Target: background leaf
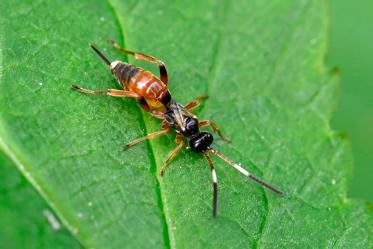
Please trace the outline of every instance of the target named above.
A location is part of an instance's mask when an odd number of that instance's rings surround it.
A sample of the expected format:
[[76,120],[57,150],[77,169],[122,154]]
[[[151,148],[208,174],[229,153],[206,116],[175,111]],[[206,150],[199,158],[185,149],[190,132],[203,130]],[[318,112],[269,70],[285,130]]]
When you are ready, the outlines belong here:
[[[63,4],[43,1],[28,3],[6,3],[5,13],[12,13],[10,17],[1,19],[5,37],[1,42],[3,74],[0,85],[0,145],[17,163],[18,167],[43,196],[74,235],[87,247],[187,248],[298,247],[367,247],[372,241],[372,212],[367,206],[347,200],[345,196],[351,165],[351,152],[344,138],[332,132],[328,123],[335,105],[336,78],[322,66],[326,43],[327,18],[324,1],[250,1],[226,2],[205,1],[198,3],[181,2],[129,1],[112,1],[108,2]],[[171,79],[170,88],[175,98],[184,104],[199,95],[207,94],[211,97],[199,111],[200,118],[215,120],[232,139],[232,144],[224,144],[216,138],[216,148],[244,165],[256,174],[287,192],[287,198],[279,198],[248,181],[237,172],[215,159],[220,183],[219,219],[211,219],[211,178],[207,164],[200,155],[184,151],[169,167],[164,178],[160,179],[156,173],[174,144],[172,135],[136,147],[124,153],[121,144],[160,128],[159,123],[142,112],[134,101],[77,94],[68,89],[73,82],[85,87],[99,89],[114,88],[116,84],[105,66],[87,47],[87,42],[93,42],[111,58],[124,58],[109,48],[105,40],[109,37],[117,40],[129,48],[157,56],[167,63]]]
[[348,196],[355,198],[360,198],[373,203],[373,196],[371,191],[366,191],[373,188],[373,168],[371,163],[373,160],[373,139],[373,129],[371,129],[373,122],[373,74],[371,65],[373,64],[373,51],[370,46],[373,42],[373,33],[369,31],[372,29],[373,17],[370,12],[373,8],[373,2],[368,0],[351,1],[347,0],[332,0],[330,10],[331,15],[330,50],[328,54],[327,61],[328,65],[338,66],[341,75],[340,94],[340,98],[339,105],[336,112],[333,116],[332,127],[347,133],[351,141],[354,160],[354,169],[352,178],[349,189]]
[[3,248],[80,248],[79,244],[76,240],[66,229],[62,227],[60,223],[43,199],[38,194],[21,174],[16,169],[13,162],[9,159],[0,151],[0,174],[2,178],[0,182],[0,224],[2,224],[0,235],[0,243]]

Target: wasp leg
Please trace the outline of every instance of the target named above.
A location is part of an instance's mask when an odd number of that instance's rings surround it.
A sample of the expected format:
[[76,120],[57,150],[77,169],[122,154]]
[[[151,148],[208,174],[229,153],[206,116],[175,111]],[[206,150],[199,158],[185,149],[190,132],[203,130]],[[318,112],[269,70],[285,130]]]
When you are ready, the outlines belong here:
[[132,55],[136,58],[135,59],[147,61],[149,62],[158,64],[160,73],[160,77],[161,81],[167,85],[168,83],[168,76],[165,64],[160,60],[159,60],[156,58],[145,54],[132,51],[124,49],[125,48],[120,47],[120,45],[114,41],[113,40],[109,40],[109,43],[116,49],[124,53]]
[[83,93],[92,94],[102,94],[117,97],[126,97],[139,98],[139,94],[138,96],[136,93],[129,91],[112,89],[104,90],[91,90],[82,88],[77,86],[78,85],[73,84],[71,87],[71,88]]
[[208,96],[200,96],[198,97],[194,100],[185,105],[185,108],[188,110],[192,110],[196,108],[200,105],[202,101],[208,98]]
[[217,175],[211,159],[207,152],[203,153],[209,164],[212,176],[213,184],[213,210],[212,214],[214,218],[217,216],[218,198],[218,184]]
[[200,121],[198,125],[199,127],[210,126],[213,130],[214,132],[218,133],[218,134],[222,140],[227,141],[225,142],[229,142],[230,140],[229,138],[223,135],[220,129],[215,122],[208,120],[203,120],[201,121]]
[[160,176],[163,176],[166,168],[169,164],[180,151],[183,148],[184,144],[184,140],[182,136],[178,134],[175,140],[177,144],[177,146],[174,150],[170,152],[166,161],[164,162],[160,171]]
[[124,145],[124,149],[126,150],[131,147],[139,143],[148,139],[151,139],[159,137],[168,133],[169,131],[168,127],[162,130],[157,132],[151,133],[143,137],[136,139],[131,142]]
[[158,119],[160,119],[164,120],[164,113],[162,111],[152,110],[150,114],[154,117]]

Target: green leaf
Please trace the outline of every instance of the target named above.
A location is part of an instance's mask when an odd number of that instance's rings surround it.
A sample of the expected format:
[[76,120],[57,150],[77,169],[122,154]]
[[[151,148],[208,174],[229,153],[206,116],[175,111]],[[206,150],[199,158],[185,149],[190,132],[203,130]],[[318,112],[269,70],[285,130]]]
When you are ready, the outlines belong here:
[[16,169],[13,162],[9,159],[0,150],[0,174],[2,178],[0,182],[0,223],[2,226],[0,233],[0,245],[4,248],[80,248],[80,245],[60,223],[48,206],[22,175]]
[[[188,248],[297,247],[367,247],[372,244],[372,209],[364,204],[347,200],[345,195],[352,164],[349,142],[329,129],[329,121],[336,104],[335,94],[337,83],[334,74],[323,68],[323,57],[326,51],[327,15],[324,1],[254,1],[226,2],[208,1],[191,3],[186,1],[113,1],[89,3],[28,2],[6,3],[4,13],[12,13],[1,19],[2,74],[0,85],[0,144],[21,171],[56,212],[63,222],[84,246],[98,248],[152,248],[175,247]],[[213,119],[233,141],[228,144],[216,139],[215,147],[260,177],[287,192],[287,198],[280,198],[252,182],[214,157],[219,179],[219,217],[211,219],[212,184],[207,162],[200,156],[184,150],[173,162],[162,179],[157,174],[169,151],[175,146],[172,135],[139,145],[123,153],[121,145],[160,128],[160,123],[142,112],[134,100],[84,95],[68,90],[72,82],[94,90],[118,87],[109,71],[86,44],[93,42],[110,58],[125,58],[110,48],[106,41],[109,37],[119,41],[127,48],[151,54],[165,61],[170,73],[170,91],[179,102],[185,103],[200,95],[209,94],[209,98],[196,114],[202,119]],[[146,68],[156,69],[143,63],[138,63]]]

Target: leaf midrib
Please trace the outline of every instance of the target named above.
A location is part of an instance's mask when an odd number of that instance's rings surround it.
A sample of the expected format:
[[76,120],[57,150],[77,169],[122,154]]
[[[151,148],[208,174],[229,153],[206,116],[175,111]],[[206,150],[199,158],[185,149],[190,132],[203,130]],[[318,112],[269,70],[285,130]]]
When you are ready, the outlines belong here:
[[[171,248],[171,240],[172,242],[172,248],[176,248],[174,241],[175,241],[174,235],[171,228],[170,231],[167,216],[169,216],[168,210],[164,208],[161,187],[161,183],[159,178],[157,175],[157,165],[156,160],[154,154],[153,148],[149,140],[145,140],[146,146],[149,152],[150,172],[153,176],[155,173],[156,183],[156,193],[158,201],[158,206],[161,212],[163,228],[163,234],[165,246],[167,248]],[[119,28],[120,34],[122,41],[119,41],[123,48],[126,48],[126,43],[125,28],[121,24],[119,20],[119,16],[115,8],[109,0],[107,2],[114,14],[116,23]],[[135,105],[140,114],[139,124],[145,135],[148,133],[148,128],[146,125],[144,117],[145,112],[144,112],[139,105]],[[129,62],[128,56],[125,56],[125,60]]]

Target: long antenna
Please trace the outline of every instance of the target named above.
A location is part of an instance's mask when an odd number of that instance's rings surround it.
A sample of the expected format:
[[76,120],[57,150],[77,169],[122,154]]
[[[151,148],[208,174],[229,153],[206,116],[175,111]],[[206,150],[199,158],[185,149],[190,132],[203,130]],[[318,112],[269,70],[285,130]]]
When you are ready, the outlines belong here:
[[89,44],[89,45],[98,55],[106,64],[110,66],[111,63],[110,62],[99,50],[90,43]]
[[257,177],[245,169],[241,167],[241,166],[230,159],[224,155],[217,151],[211,148],[207,151],[216,155],[233,167],[244,175],[263,186],[275,193],[280,195],[284,195],[284,193],[267,183]]
[[209,155],[208,156],[208,152],[205,152],[203,153],[209,164],[212,176],[213,184],[213,216],[215,219],[217,215],[218,199],[218,182],[216,173],[215,169],[213,165],[213,163]]

